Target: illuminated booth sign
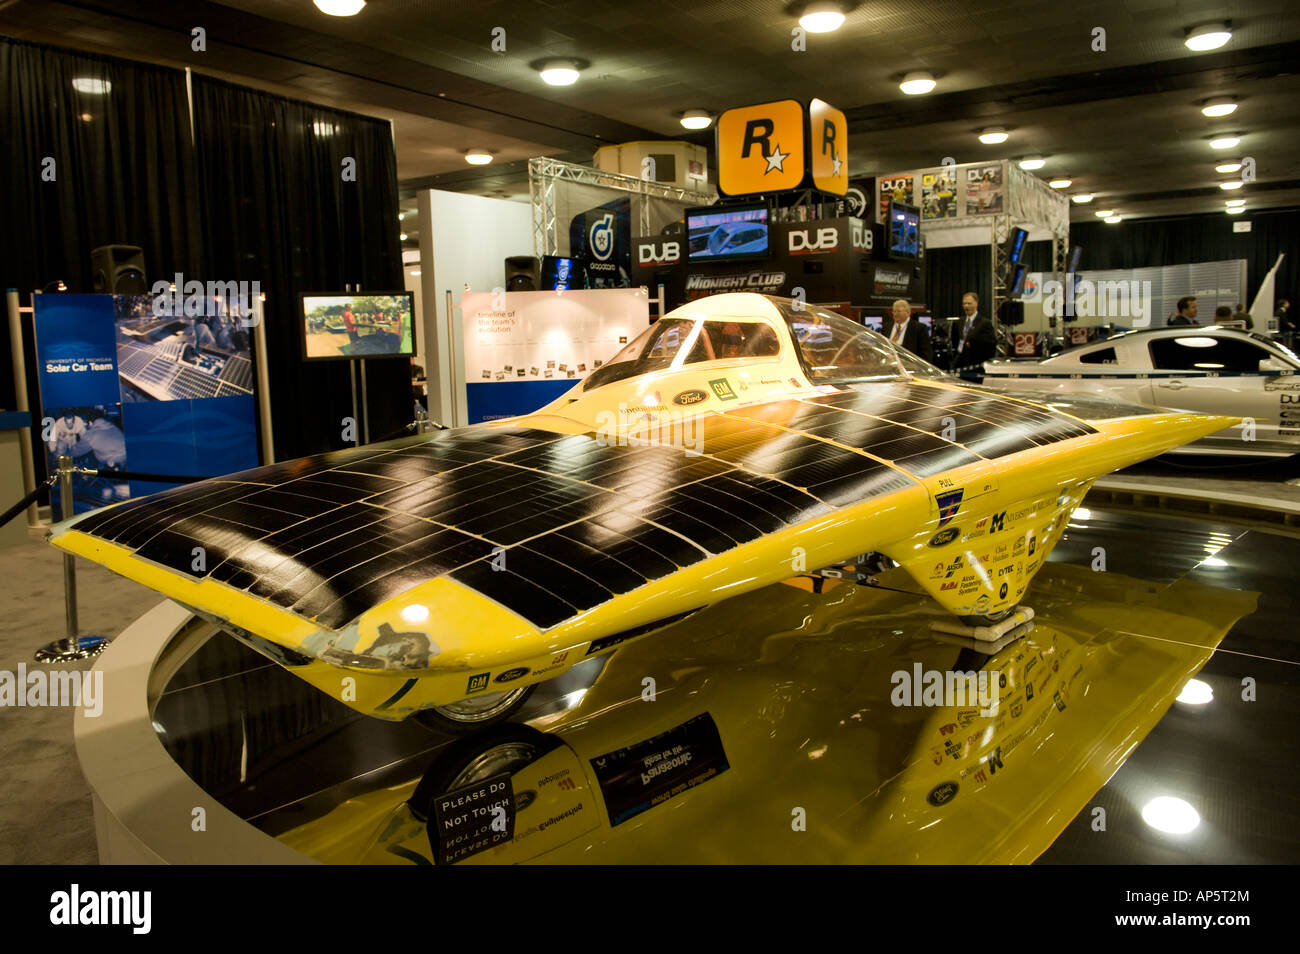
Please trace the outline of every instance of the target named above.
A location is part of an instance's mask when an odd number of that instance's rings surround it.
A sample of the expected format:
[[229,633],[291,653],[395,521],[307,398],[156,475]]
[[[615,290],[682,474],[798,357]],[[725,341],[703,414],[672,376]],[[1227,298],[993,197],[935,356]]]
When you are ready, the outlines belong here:
[[718,119],[716,133],[719,190],[726,196],[781,192],[808,187],[843,197],[848,189],[847,123],[843,113],[820,99],[813,99],[806,105],[795,100],[784,100],[726,110]]

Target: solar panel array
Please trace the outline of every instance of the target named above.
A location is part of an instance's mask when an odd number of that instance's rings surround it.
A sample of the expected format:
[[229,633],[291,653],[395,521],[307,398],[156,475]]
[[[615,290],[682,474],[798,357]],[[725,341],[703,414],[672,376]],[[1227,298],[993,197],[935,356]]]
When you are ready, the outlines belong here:
[[[208,577],[334,628],[426,579],[446,574],[545,628],[706,558],[833,510],[915,485],[920,476],[1092,431],[1084,425],[1004,399],[899,383],[700,416],[699,454],[668,446],[617,446],[588,434],[568,436],[527,428],[480,425],[278,464],[167,491],[84,517],[75,528],[135,550],[138,556],[195,578]],[[948,419],[956,423],[957,443],[936,436]],[[206,550],[205,569],[194,570],[195,546]]]
[[119,341],[117,348],[119,374],[134,386],[155,395],[164,395],[163,399],[196,399],[209,397],[252,394],[253,376],[251,361],[240,355],[227,357],[219,375],[209,375],[177,360],[182,352],[182,345],[170,340],[145,346]]

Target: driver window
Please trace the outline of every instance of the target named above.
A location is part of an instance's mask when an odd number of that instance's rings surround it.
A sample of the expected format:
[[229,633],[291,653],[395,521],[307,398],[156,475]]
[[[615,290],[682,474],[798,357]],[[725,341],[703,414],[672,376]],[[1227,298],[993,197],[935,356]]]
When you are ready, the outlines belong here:
[[777,356],[780,351],[779,340],[771,327],[761,322],[724,321],[706,321],[695,345],[687,359],[687,363],[736,358],[769,357]]
[[1193,334],[1153,339],[1149,344],[1153,366],[1158,369],[1211,372],[1224,371],[1248,372],[1253,373],[1259,371],[1259,362],[1269,357],[1270,353],[1248,341],[1232,338]]

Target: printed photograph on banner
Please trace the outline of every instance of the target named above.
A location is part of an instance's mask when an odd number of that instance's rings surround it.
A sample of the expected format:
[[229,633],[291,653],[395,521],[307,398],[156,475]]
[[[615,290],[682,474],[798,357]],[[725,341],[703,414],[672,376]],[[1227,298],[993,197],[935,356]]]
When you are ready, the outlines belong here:
[[[165,308],[159,309],[155,295],[117,295],[113,297],[118,373],[123,403],[182,400],[252,394],[254,377],[249,344],[249,333],[236,306],[213,299],[204,300],[202,309],[178,308],[163,295]],[[191,310],[202,314],[186,315]]]
[[1003,212],[1004,194],[1002,169],[1000,164],[975,166],[966,168],[966,215],[994,214]]
[[954,218],[957,214],[957,177],[955,167],[949,166],[938,172],[922,174],[922,219]]
[[[121,406],[115,404],[47,409],[46,415],[54,420],[42,429],[47,461],[47,472],[53,474],[57,469],[59,456],[67,455],[71,457],[75,466],[90,469],[123,471],[126,467],[126,451]],[[104,477],[75,474],[73,480],[74,513],[81,513],[124,500],[130,495],[127,481]],[[50,492],[56,518],[62,519],[61,484],[56,483]]]
[[878,222],[885,223],[888,212],[889,201],[906,204],[913,204],[913,178],[912,174],[881,177],[878,181],[879,196],[878,217]]
[[359,293],[325,296],[308,295],[302,300],[306,358],[334,358],[408,356],[414,354],[412,300],[409,295],[369,295]]

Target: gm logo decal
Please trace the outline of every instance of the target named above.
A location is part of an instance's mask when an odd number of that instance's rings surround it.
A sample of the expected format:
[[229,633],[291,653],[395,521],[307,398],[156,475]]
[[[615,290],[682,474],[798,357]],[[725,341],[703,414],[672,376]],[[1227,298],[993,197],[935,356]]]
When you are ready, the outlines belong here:
[[481,691],[487,687],[489,681],[490,673],[484,672],[485,673],[474,674],[469,677],[466,692],[471,693]]

